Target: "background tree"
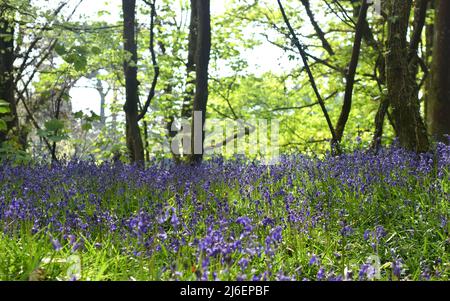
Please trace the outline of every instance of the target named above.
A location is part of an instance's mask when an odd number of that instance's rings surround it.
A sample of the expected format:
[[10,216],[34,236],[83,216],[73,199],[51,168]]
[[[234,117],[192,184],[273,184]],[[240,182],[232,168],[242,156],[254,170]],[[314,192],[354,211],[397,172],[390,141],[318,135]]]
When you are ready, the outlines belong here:
[[[206,117],[206,113],[208,98],[208,71],[211,47],[211,28],[210,5],[210,0],[200,0],[197,4],[198,18],[198,30],[196,52],[195,58],[196,72],[196,83],[195,94],[193,102],[192,129],[191,163],[200,163],[203,157],[204,141],[204,128]],[[199,126],[202,132],[201,137],[198,137],[198,132]],[[202,149],[196,149],[200,143]],[[201,112],[201,116],[196,113]]]
[[124,62],[126,101],[124,107],[126,118],[126,133],[127,145],[131,161],[141,164],[144,162],[144,148],[140,129],[138,121],[139,85],[137,77],[137,67],[138,61],[136,37],[136,31],[135,33],[136,23],[135,17],[136,9],[136,0],[123,0],[123,10],[124,26],[123,30],[124,44],[124,49],[129,56]]
[[450,133],[450,71],[450,1],[439,0],[437,5],[436,14],[435,39],[433,47],[433,61],[431,71],[431,82],[428,101],[428,110],[427,115],[430,134],[440,141],[448,142],[448,137],[444,137]]
[[16,104],[14,89],[14,63],[15,59],[14,50],[14,13],[6,2],[0,5],[0,145],[8,139],[8,137],[15,128],[17,132],[18,122]]
[[336,141],[332,141],[332,143],[341,143],[344,132],[349,116],[351,110],[355,78],[360,56],[362,40],[366,29],[366,20],[369,4],[367,0],[363,0],[362,3],[356,24],[355,31],[354,45],[353,47],[351,59],[348,66],[345,77],[346,77],[346,84],[343,105],[336,127]]
[[409,21],[411,11],[412,1],[403,1],[387,0],[388,26],[386,65],[387,84],[389,99],[393,109],[393,117],[400,144],[407,149],[419,152],[424,152],[429,150],[429,143],[426,130],[421,116],[415,79],[416,77],[414,71],[410,69],[408,58],[408,50],[407,37]]
[[182,113],[182,117],[187,118],[191,117],[192,111],[192,101],[195,94],[196,77],[196,57],[198,41],[199,21],[198,10],[199,0],[191,0],[191,12],[189,29],[188,56],[186,66],[186,83],[185,94],[183,102]]

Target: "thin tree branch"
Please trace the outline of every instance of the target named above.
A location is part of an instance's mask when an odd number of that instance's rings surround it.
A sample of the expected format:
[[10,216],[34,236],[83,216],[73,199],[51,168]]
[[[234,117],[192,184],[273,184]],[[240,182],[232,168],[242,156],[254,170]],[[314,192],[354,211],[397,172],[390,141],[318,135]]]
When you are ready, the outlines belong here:
[[156,0],[151,1],[153,2],[144,1],[151,6],[151,10],[150,33],[150,44],[149,49],[151,53],[152,61],[154,72],[153,80],[152,83],[149,94],[142,110],[137,117],[138,121],[142,120],[146,114],[153,98],[154,98],[157,83],[160,72],[160,69],[156,60],[156,56],[154,46],[154,26],[155,22],[156,12],[155,4]]
[[310,2],[309,0],[301,0],[302,3],[305,8],[305,9],[310,21],[314,28],[318,36],[322,43],[323,48],[331,55],[335,54],[331,46],[327,40],[324,33],[315,19],[315,17],[311,9]]
[[[303,47],[298,39],[294,30],[291,25],[281,2],[281,0],[277,0],[280,9],[284,20],[291,34],[293,43],[295,44],[298,49],[303,61],[306,72],[307,71],[311,85],[313,89],[321,108],[334,141],[336,141],[336,134],[335,129],[333,125],[327,110],[323,99],[321,96],[316,84],[314,77],[310,68],[306,53]],[[340,153],[340,149],[339,145],[333,145],[332,149],[337,151],[337,153]]]
[[341,143],[347,121],[351,110],[354,84],[357,68],[359,61],[364,30],[364,23],[366,19],[369,5],[367,0],[363,0],[362,5],[360,9],[359,15],[356,27],[355,38],[351,59],[346,77],[346,86],[343,105],[340,116],[338,122],[336,126],[336,141],[333,141],[333,143]]

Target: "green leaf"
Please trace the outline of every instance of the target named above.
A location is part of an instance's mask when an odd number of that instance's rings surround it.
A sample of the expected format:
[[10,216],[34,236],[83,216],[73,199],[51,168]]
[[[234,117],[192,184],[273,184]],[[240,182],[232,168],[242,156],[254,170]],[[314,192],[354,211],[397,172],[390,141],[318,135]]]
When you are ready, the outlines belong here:
[[1,39],[5,42],[9,42],[13,39],[13,35],[9,34],[0,34],[0,39]]
[[55,119],[51,119],[53,120],[48,121],[45,123],[45,127],[47,131],[56,131],[60,130],[64,128],[64,122],[60,120]]
[[9,106],[9,103],[2,99],[0,99],[0,107],[5,106]]
[[84,71],[87,65],[86,50],[84,47],[75,47],[70,53],[70,54],[63,56],[63,59],[68,63],[73,65],[77,72],[78,71]]
[[67,52],[67,51],[64,45],[59,43],[58,42],[55,46],[55,51],[58,55],[63,56],[68,53]]
[[84,57],[79,57],[73,64],[76,71],[84,71],[87,66],[87,59]]
[[86,56],[84,55],[88,54],[88,50],[87,47],[83,46],[76,46],[74,47],[73,48],[73,49],[78,56],[81,57]]
[[78,55],[74,53],[72,53],[70,54],[63,57],[63,58],[66,62],[70,64],[74,64],[77,59],[78,59]]
[[94,46],[91,48],[91,52],[95,55],[97,55],[101,54],[101,48],[97,47],[98,46]]
[[74,113],[74,118],[78,119],[82,119],[84,117],[84,113],[81,111],[77,111],[79,112]]
[[0,114],[10,113],[8,112],[10,112],[10,108],[5,106],[0,106]]
[[91,123],[84,123],[84,125],[83,123],[81,127],[82,129],[82,130],[87,132],[93,128],[91,127],[93,127]]
[[0,119],[0,131],[2,131],[7,130],[7,126],[6,122],[2,119]]
[[86,120],[90,122],[100,121],[101,119],[101,117],[95,113],[95,112],[91,110],[91,112],[90,110],[91,116],[87,117]]
[[43,137],[47,137],[49,134],[46,130],[38,129],[37,132],[38,136]]
[[56,136],[49,136],[48,139],[49,141],[54,142],[58,142],[68,139],[68,136],[66,135],[58,135]]

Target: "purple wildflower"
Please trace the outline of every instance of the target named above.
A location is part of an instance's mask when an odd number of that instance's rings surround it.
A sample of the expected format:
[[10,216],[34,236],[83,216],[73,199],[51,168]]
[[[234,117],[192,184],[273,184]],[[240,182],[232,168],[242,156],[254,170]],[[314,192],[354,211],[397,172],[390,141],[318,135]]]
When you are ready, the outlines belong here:
[[51,238],[51,242],[54,249],[54,250],[59,251],[62,249],[62,245],[60,244],[59,240],[55,238]]
[[320,280],[324,280],[326,276],[326,275],[325,271],[323,267],[321,267],[318,272],[317,275],[317,279]]
[[401,277],[402,269],[402,260],[400,259],[396,259],[398,260],[394,260],[394,262],[392,264],[392,270],[395,277],[399,278]]
[[238,263],[241,268],[241,270],[245,270],[248,266],[249,262],[248,259],[244,258],[242,258]]
[[310,267],[311,266],[317,264],[318,264],[318,260],[316,255],[314,254],[313,254],[309,262]]

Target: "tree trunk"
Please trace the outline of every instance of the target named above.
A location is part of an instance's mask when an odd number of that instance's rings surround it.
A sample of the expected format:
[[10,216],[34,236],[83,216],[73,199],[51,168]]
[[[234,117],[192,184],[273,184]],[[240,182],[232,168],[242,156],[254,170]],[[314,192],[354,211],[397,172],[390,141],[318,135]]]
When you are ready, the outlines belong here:
[[107,93],[104,88],[101,80],[97,78],[96,89],[98,91],[100,98],[100,122],[101,126],[105,126],[106,120],[105,107],[106,103],[106,99]]
[[[425,62],[427,66],[432,66],[432,58],[434,39],[434,32],[435,26],[434,22],[427,22],[425,32],[426,45],[425,54]],[[426,126],[428,133],[430,128],[429,107],[429,103],[431,88],[431,76],[427,76],[425,83],[424,90],[424,102],[426,121]],[[436,6],[435,4],[435,0],[430,0],[428,4],[428,9],[434,10]]]
[[420,114],[420,109],[416,87],[415,76],[410,73],[408,56],[409,48],[407,42],[407,35],[410,15],[412,4],[412,0],[403,1],[393,0],[388,0],[386,4],[388,8],[388,35],[386,61],[386,70],[388,93],[389,100],[393,110],[392,114],[399,139],[400,145],[406,149],[418,152],[426,152],[429,148],[429,143],[425,127]]
[[6,130],[0,132],[0,146],[4,141],[8,140],[8,135],[10,135],[12,130],[18,127],[18,122],[14,89],[14,71],[13,67],[14,61],[14,25],[9,19],[7,7],[0,5],[0,100],[9,104],[9,112],[5,114],[0,114],[0,119],[6,122]]
[[206,117],[206,111],[208,96],[208,69],[210,57],[211,43],[210,4],[210,0],[198,0],[197,6],[198,16],[198,26],[197,49],[195,57],[196,69],[196,90],[193,104],[192,123],[191,156],[191,163],[197,164],[201,162],[203,158],[204,140],[205,137],[203,129]]
[[389,103],[386,99],[382,99],[379,106],[375,119],[375,127],[374,136],[372,141],[371,148],[375,150],[376,151],[378,151],[381,146],[384,127],[384,123],[385,117],[388,111]]
[[450,59],[450,1],[446,0],[439,0],[436,9],[436,20],[432,67],[431,72],[431,86],[428,107],[429,130],[431,135],[439,141],[446,142],[450,140],[445,136],[450,134]]
[[191,0],[191,12],[189,32],[188,57],[186,66],[187,76],[185,94],[183,101],[182,110],[182,118],[189,118],[192,112],[192,105],[193,99],[195,92],[195,82],[196,84],[195,73],[196,69],[195,58],[197,46],[198,34],[198,17],[198,0]]
[[124,67],[126,91],[126,101],[124,107],[126,118],[126,135],[127,145],[131,161],[142,165],[144,161],[144,154],[143,143],[138,122],[138,105],[139,99],[137,73],[137,48],[135,28],[135,16],[136,0],[122,0],[123,6],[124,28],[123,27],[124,45],[124,50],[132,57],[124,60]]
[[366,20],[369,4],[367,0],[363,0],[358,17],[358,19],[355,30],[355,36],[351,59],[349,64],[348,69],[346,76],[346,86],[343,104],[340,116],[338,122],[336,126],[336,137],[337,141],[332,141],[333,144],[337,143],[341,143],[347,122],[350,114],[352,103],[353,91],[357,69],[358,64],[361,50],[362,41],[365,29]]

